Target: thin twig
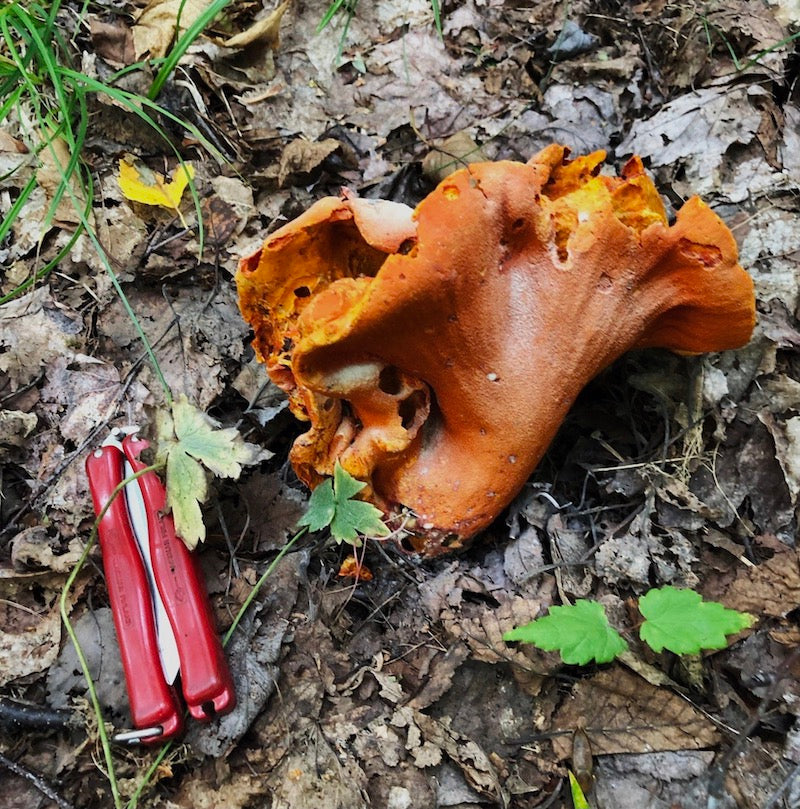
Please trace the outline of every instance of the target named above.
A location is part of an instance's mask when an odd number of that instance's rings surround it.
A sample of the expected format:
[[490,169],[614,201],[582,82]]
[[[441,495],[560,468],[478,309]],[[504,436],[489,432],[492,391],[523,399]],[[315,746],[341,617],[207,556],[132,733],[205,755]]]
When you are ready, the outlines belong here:
[[27,780],[31,783],[42,793],[52,801],[55,802],[60,809],[74,809],[73,805],[68,801],[57,793],[41,776],[8,758],[0,752],[0,764],[15,774]]

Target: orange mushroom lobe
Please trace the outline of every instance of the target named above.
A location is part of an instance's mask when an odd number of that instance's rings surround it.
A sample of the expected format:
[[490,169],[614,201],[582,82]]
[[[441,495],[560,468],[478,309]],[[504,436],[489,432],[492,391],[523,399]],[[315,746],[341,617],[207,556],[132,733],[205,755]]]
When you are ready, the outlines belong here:
[[393,202],[362,200],[349,193],[319,200],[307,212],[269,236],[261,250],[241,261],[236,277],[242,314],[255,330],[254,345],[272,380],[287,392],[293,414],[310,424],[291,449],[291,461],[300,478],[312,487],[331,474],[337,459],[350,474],[368,484],[361,493],[392,517],[403,515],[417,551],[431,555],[458,547],[488,525],[511,501],[538,463],[578,393],[591,378],[626,351],[640,347],[660,347],[690,354],[736,348],[748,342],[755,322],[754,284],[738,263],[737,248],[728,227],[698,198],[689,199],[670,226],[662,201],[637,156],[630,159],[618,177],[600,173],[605,154],[601,151],[569,161],[567,148],[553,144],[525,163],[505,161],[474,164],[446,178],[415,210]]

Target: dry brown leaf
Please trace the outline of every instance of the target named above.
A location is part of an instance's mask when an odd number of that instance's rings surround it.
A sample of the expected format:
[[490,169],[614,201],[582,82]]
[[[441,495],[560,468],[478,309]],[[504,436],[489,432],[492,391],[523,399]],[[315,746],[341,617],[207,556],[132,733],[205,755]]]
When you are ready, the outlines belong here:
[[488,604],[462,603],[458,609],[445,609],[440,616],[443,626],[451,638],[465,641],[470,649],[473,659],[489,663],[507,662],[512,663],[524,670],[534,670],[545,674],[555,662],[555,657],[530,647],[516,648],[509,646],[503,639],[503,634],[513,628],[524,625],[540,617],[544,608],[550,604],[549,593],[543,593],[543,598],[539,600],[515,596],[496,607]]
[[418,692],[408,704],[415,709],[423,709],[429,707],[451,688],[454,673],[469,656],[468,648],[462,643],[457,642],[451,646],[444,655],[437,655],[432,662],[430,671],[426,677],[422,690]]
[[[60,435],[78,444],[98,425],[113,417],[123,393],[123,387],[118,369],[112,365],[85,355],[79,355],[70,358],[62,356],[55,357],[49,364],[47,370],[47,381],[41,391],[41,401],[44,408],[58,425]],[[134,382],[134,395],[147,398],[147,391],[138,383]]]
[[7,372],[13,390],[26,386],[38,377],[47,364],[59,356],[73,358],[79,346],[80,335],[83,330],[82,321],[78,314],[53,300],[48,287],[40,286],[35,291],[7,303],[0,310],[0,372]]
[[179,793],[171,798],[169,806],[175,809],[215,809],[223,806],[227,809],[239,809],[253,805],[254,798],[263,798],[269,790],[261,775],[248,772],[238,772],[231,774],[230,778],[216,788],[205,778],[197,778],[197,771],[192,771],[183,781]]
[[759,418],[769,431],[775,442],[775,455],[783,472],[793,505],[797,505],[800,494],[800,416],[779,420],[769,413],[760,413]]
[[290,142],[285,148],[280,159],[278,174],[278,185],[282,188],[290,184],[295,175],[307,175],[319,167],[325,160],[342,147],[341,141],[330,138],[317,142],[310,142],[301,138],[299,138]]
[[270,49],[277,49],[280,43],[279,36],[280,24],[283,16],[290,4],[290,0],[286,0],[265,18],[255,21],[248,29],[225,40],[222,44],[230,48],[245,48],[255,43]]
[[497,767],[477,742],[452,728],[448,717],[438,719],[429,716],[406,703],[407,696],[394,676],[386,672],[372,668],[372,674],[381,686],[380,695],[389,702],[398,706],[390,721],[394,727],[406,729],[406,747],[418,767],[428,767],[440,764],[443,752],[460,768],[470,785],[481,793],[499,799],[505,804],[506,795],[499,778]]
[[735,579],[720,599],[727,607],[761,616],[781,617],[796,608],[800,601],[800,550],[777,543],[777,549],[772,557],[753,567],[740,568]]
[[[271,791],[269,805],[273,809],[317,809],[321,807],[345,807],[359,809],[366,806],[361,791],[366,785],[367,777],[344,746],[335,751],[319,730],[309,733],[308,739],[297,745],[281,763],[271,778],[274,787]],[[227,806],[225,802],[208,804],[209,809],[213,806]]]
[[[61,635],[61,620],[57,603],[42,615],[38,615],[18,631],[8,631],[0,628],[0,685],[4,685],[20,677],[48,669],[55,660],[58,654]],[[23,610],[21,606],[12,603],[3,605],[4,618],[3,623],[9,620],[8,614],[15,609]]]
[[438,183],[457,170],[468,164],[483,161],[487,159],[479,146],[466,131],[460,131],[441,141],[435,142],[432,148],[424,158],[422,167],[424,175],[434,183]]
[[[64,576],[54,576],[51,571],[30,574],[0,569],[0,685],[4,685],[18,678],[46,670],[54,663],[58,656],[61,638],[61,620],[58,597]],[[68,604],[70,608],[80,595],[87,580],[84,578],[70,593]],[[46,606],[42,609],[42,598]]]
[[621,668],[614,666],[578,683],[556,715],[553,730],[565,733],[553,738],[554,749],[560,759],[567,759],[571,753],[571,734],[577,728],[584,727],[595,755],[699,749],[712,746],[718,742],[719,736],[713,724],[703,714],[670,690],[653,686]]
[[179,28],[178,34],[185,32],[210,5],[212,0],[151,0],[139,15],[132,31],[135,59],[139,60],[146,57],[153,59],[163,57],[167,52],[176,34],[176,28]]
[[89,20],[92,45],[96,53],[115,68],[129,65],[136,61],[132,33],[129,27],[117,21],[113,22],[105,22],[95,15],[90,15]]
[[66,573],[70,572],[83,553],[83,542],[76,538],[69,543],[68,550],[64,553],[57,553],[60,548],[60,541],[49,536],[46,529],[41,526],[33,526],[22,531],[11,540],[11,560],[16,570],[42,569],[55,572]]
[[36,415],[15,410],[0,410],[0,461],[4,461],[9,458],[12,448],[19,448],[25,445],[25,438],[35,429],[37,422]]

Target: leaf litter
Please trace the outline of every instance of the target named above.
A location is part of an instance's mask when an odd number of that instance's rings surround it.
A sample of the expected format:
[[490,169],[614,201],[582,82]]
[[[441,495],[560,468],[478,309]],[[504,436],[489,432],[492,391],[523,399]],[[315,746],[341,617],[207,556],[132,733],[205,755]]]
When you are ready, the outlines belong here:
[[[191,402],[190,423],[209,417],[275,455],[244,470],[239,484],[219,480],[206,503],[190,503],[195,536],[205,524],[204,562],[220,628],[226,628],[266,563],[291,535],[308,496],[285,466],[287,448],[300,430],[252,357],[231,284],[237,261],[280,224],[342,185],[414,205],[446,169],[448,152],[468,162],[473,143],[488,158],[525,158],[550,141],[611,150],[616,164],[638,151],[670,202],[700,192],[732,227],[758,292],[759,331],[748,348],[711,358],[662,360],[653,352],[625,358],[584,392],[528,488],[485,538],[457,558],[420,565],[397,537],[356,550],[375,578],[344,582],[335,575],[350,548],[317,545],[285,560],[232,641],[231,659],[243,708],[221,725],[208,725],[165,762],[141,805],[154,806],[539,806],[567,806],[566,765],[575,729],[585,727],[595,759],[596,796],[616,807],[705,806],[715,767],[724,765],[722,806],[765,807],[798,762],[798,700],[790,676],[797,642],[798,368],[798,103],[791,32],[791,4],[739,1],[707,12],[648,1],[619,11],[586,3],[525,6],[470,1],[443,10],[444,43],[435,34],[429,2],[360,4],[346,31],[342,15],[321,36],[313,33],[327,6],[318,0],[306,5],[232,6],[189,51],[159,100],[188,116],[231,161],[221,165],[185,139],[179,151],[193,166],[207,236],[202,256],[195,211],[185,202],[185,232],[175,205],[130,205],[118,184],[119,156],[127,151],[163,177],[176,167],[174,152],[106,98],[97,98],[87,156],[98,186],[93,220],[178,402]],[[109,424],[147,423],[156,404],[166,413],[159,384],[89,242],[83,236],[57,271],[0,309],[0,516],[4,697],[82,708],[83,685],[55,677],[75,668],[52,612],[52,600],[91,521],[82,460]],[[609,667],[565,668],[555,654],[504,643],[502,634],[578,597],[599,599],[617,627],[634,627],[630,603],[651,587],[672,584],[758,618],[735,647],[694,659],[695,671],[669,653],[649,654],[631,632],[629,656]],[[155,2],[95,13],[78,41],[87,75],[101,76],[171,47],[180,5],[182,30],[209,4]],[[75,806],[108,806],[108,786],[82,733],[3,738],[1,753],[49,776]],[[53,185],[45,176],[0,248],[0,296],[9,293],[64,245],[75,221],[64,202],[43,235]],[[7,213],[22,186],[48,159],[9,118],[0,134],[0,212]],[[117,654],[108,630],[97,645],[88,638],[106,618],[102,577],[92,568],[72,607],[93,655]],[[194,455],[176,429],[169,443],[174,460],[197,473],[203,454]],[[108,718],[124,724],[124,690],[112,676],[104,702]],[[581,31],[587,46],[553,55],[562,29]],[[121,776],[134,782],[150,757],[120,758]],[[135,70],[124,79],[130,89],[146,93],[148,80]],[[52,739],[69,751],[59,772],[52,763]],[[1,771],[4,795],[20,782]],[[227,443],[211,454],[236,462]],[[726,764],[724,754],[736,743],[741,754]]]

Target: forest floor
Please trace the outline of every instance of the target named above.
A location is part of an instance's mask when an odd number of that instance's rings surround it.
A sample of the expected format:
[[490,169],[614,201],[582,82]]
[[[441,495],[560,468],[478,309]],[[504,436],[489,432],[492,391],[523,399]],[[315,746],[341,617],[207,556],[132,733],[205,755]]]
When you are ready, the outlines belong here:
[[[699,194],[731,228],[756,287],[758,322],[751,342],[741,350],[697,358],[651,350],[629,354],[592,382],[579,398],[542,463],[511,507],[463,553],[428,561],[371,539],[364,547],[370,582],[336,575],[349,550],[321,537],[303,542],[277,566],[232,639],[228,653],[240,704],[221,721],[194,727],[166,753],[137,799],[139,806],[176,808],[571,807],[566,769],[593,770],[592,806],[604,809],[762,809],[800,806],[800,561],[796,544],[800,490],[800,60],[794,39],[800,13],[792,0],[709,2],[508,2],[481,0],[444,4],[440,39],[428,0],[361,2],[345,31],[343,12],[317,34],[327,0],[295,0],[253,44],[222,44],[275,10],[236,0],[186,54],[157,101],[192,124],[218,150],[216,157],[169,118],[159,118],[171,143],[192,166],[206,238],[201,250],[197,212],[188,193],[177,211],[127,200],[119,185],[120,159],[167,175],[176,169],[175,151],[131,112],[100,93],[93,97],[83,158],[94,183],[93,224],[171,389],[274,455],[235,480],[217,481],[204,513],[209,538],[199,550],[220,629],[226,628],[305,510],[308,494],[286,461],[291,441],[304,430],[254,357],[233,282],[238,260],[258,248],[268,233],[339,188],[415,205],[433,188],[442,165],[479,147],[482,158],[525,160],[551,142],[567,144],[577,156],[602,148],[615,169],[638,153],[672,211]],[[83,462],[114,424],[152,424],[164,392],[93,244],[83,234],[54,271],[0,307],[0,754],[0,789],[6,809],[112,807],[109,780],[82,674],[59,615],[59,595],[87,540],[94,517]],[[45,223],[54,185],[35,161],[24,121],[16,112],[0,128],[0,208],[4,215],[37,170],[40,182],[0,246],[0,298],[12,292],[67,242],[78,223],[68,203]],[[63,3],[61,14],[80,72],[99,79],[170,44],[176,2],[151,2],[152,26],[131,0]],[[757,618],[726,650],[686,658],[647,650],[634,635],[635,599],[651,586],[687,587]],[[631,645],[624,660],[604,666],[565,666],[555,655],[503,643],[502,633],[553,605],[586,597],[600,599]],[[127,727],[127,697],[97,548],[69,594],[70,617],[92,670],[107,722]],[[113,760],[122,802],[130,801],[157,752],[114,747]],[[10,714],[19,703],[58,713],[48,724],[15,724]],[[127,90],[146,94],[153,74],[137,69],[122,77]],[[573,738],[582,728],[591,750],[573,760]]]

